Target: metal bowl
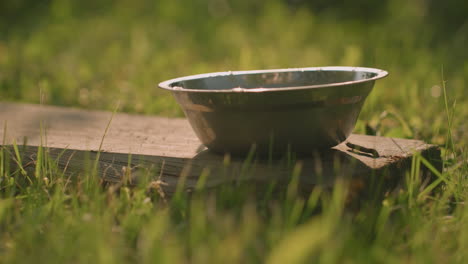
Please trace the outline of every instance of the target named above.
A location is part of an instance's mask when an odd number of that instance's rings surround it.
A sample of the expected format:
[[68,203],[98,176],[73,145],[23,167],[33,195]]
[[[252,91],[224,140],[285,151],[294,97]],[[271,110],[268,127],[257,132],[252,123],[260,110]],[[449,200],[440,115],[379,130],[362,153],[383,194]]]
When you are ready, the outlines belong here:
[[171,91],[182,108],[193,129],[203,144],[215,152],[239,154],[247,153],[254,144],[257,151],[263,153],[279,153],[289,151],[301,153],[311,153],[315,150],[332,147],[344,141],[352,132],[364,101],[373,87],[375,81],[388,75],[386,71],[371,68],[355,67],[319,67],[309,68],[221,72],[188,76],[161,82],[158,87]]

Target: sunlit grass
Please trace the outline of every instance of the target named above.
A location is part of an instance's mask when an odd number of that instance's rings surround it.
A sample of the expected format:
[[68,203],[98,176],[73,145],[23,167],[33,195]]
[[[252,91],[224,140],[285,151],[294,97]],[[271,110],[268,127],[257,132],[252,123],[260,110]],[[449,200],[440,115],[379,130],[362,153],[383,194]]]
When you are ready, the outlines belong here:
[[[346,181],[338,181],[330,192],[315,187],[309,194],[298,192],[297,179],[293,176],[290,182],[271,195],[260,186],[254,186],[248,183],[232,184],[210,190],[199,189],[187,194],[182,188],[169,200],[163,199],[158,191],[152,189],[151,178],[157,178],[158,171],[131,188],[124,182],[117,185],[103,185],[92,168],[70,177],[58,170],[56,162],[48,157],[47,149],[42,149],[43,155],[33,171],[23,167],[1,176],[0,223],[2,230],[0,249],[6,262],[28,262],[40,259],[49,262],[72,262],[85,263],[91,261],[102,263],[157,262],[176,263],[190,261],[199,263],[212,262],[255,262],[282,263],[325,262],[340,263],[346,260],[373,262],[402,262],[411,258],[410,262],[435,261],[461,262],[465,256],[467,212],[464,202],[466,198],[466,179],[460,179],[463,169],[440,173],[434,171],[443,181],[438,181],[438,191],[430,193],[421,187],[418,177],[422,158],[416,158],[406,181],[406,186],[398,193],[388,196],[380,203],[362,201],[359,212],[346,210]],[[13,147],[1,149],[2,157],[6,155],[21,156],[21,151]],[[0,167],[6,166],[3,158]]]

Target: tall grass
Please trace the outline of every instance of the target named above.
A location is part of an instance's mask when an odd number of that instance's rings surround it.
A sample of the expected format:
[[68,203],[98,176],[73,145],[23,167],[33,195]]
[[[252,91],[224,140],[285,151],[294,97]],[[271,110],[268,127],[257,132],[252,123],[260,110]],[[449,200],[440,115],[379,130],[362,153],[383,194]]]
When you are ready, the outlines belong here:
[[[229,262],[307,263],[311,262],[338,263],[347,262],[437,262],[462,263],[466,256],[466,238],[467,212],[464,202],[466,198],[466,186],[459,176],[464,170],[440,173],[433,171],[446,183],[434,193],[418,187],[422,185],[417,180],[419,166],[429,166],[421,156],[416,158],[405,187],[398,193],[386,197],[381,204],[362,200],[359,212],[346,210],[346,199],[347,182],[337,181],[330,192],[316,187],[307,195],[298,191],[298,167],[289,182],[272,196],[260,186],[244,183],[207,190],[200,188],[188,193],[182,189],[167,201],[154,187],[152,180],[158,177],[157,171],[132,188],[123,181],[120,185],[103,186],[92,169],[70,178],[56,168],[56,163],[47,157],[47,149],[43,149],[42,163],[38,162],[34,171],[24,168],[2,175],[0,209],[0,248],[4,262],[97,262],[101,263],[154,262],[177,263],[182,262],[210,263]],[[2,154],[16,155],[14,150],[2,148]]]

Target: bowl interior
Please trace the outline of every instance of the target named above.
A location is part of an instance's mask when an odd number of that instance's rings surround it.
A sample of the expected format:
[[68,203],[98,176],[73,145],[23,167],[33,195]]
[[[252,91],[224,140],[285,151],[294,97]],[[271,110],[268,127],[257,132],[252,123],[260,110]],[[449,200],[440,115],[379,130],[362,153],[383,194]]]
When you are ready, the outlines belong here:
[[200,90],[206,90],[210,91],[217,90],[232,90],[237,88],[250,89],[267,88],[265,89],[286,88],[318,87],[338,85],[351,82],[362,82],[380,78],[385,76],[387,72],[375,69],[352,67],[326,67],[322,68],[288,69],[282,70],[249,71],[229,72],[225,72],[196,75],[175,79],[168,83],[160,85],[164,88],[169,89]]

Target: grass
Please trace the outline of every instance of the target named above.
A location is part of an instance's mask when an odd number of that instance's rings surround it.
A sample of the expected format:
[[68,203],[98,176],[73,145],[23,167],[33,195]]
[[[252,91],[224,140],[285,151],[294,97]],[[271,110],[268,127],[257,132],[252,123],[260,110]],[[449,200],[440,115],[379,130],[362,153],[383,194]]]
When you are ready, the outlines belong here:
[[[136,186],[104,187],[96,176],[92,163],[75,177],[70,177],[60,170],[45,148],[39,148],[34,169],[10,167],[11,161],[21,163],[21,146],[0,151],[0,263],[46,262],[51,263],[180,263],[258,262],[279,263],[466,263],[468,256],[468,174],[467,129],[468,109],[466,87],[468,82],[467,27],[445,28],[438,27],[421,1],[389,0],[383,13],[369,22],[354,18],[341,18],[339,13],[319,11],[302,7],[292,9],[280,1],[271,1],[266,4],[244,1],[207,1],[208,5],[193,1],[181,4],[176,1],[104,1],[100,4],[89,1],[51,1],[46,5],[28,3],[10,7],[22,19],[0,19],[0,98],[4,101],[29,102],[112,110],[119,101],[121,111],[154,115],[179,116],[183,115],[170,95],[154,88],[159,81],[179,76],[213,71],[334,65],[352,65],[382,68],[390,71],[390,77],[379,82],[367,100],[356,128],[357,133],[371,132],[379,135],[421,139],[442,146],[444,170],[432,185],[422,188],[418,174],[419,168],[432,166],[419,156],[415,158],[403,189],[377,204],[369,200],[355,213],[345,209],[346,182],[338,182],[331,193],[316,188],[306,198],[297,192],[297,181],[292,180],[284,191],[278,193],[258,192],[257,187],[244,184],[207,191],[201,187],[190,195],[181,191],[165,202],[149,179]],[[157,170],[148,176],[158,177]]]

